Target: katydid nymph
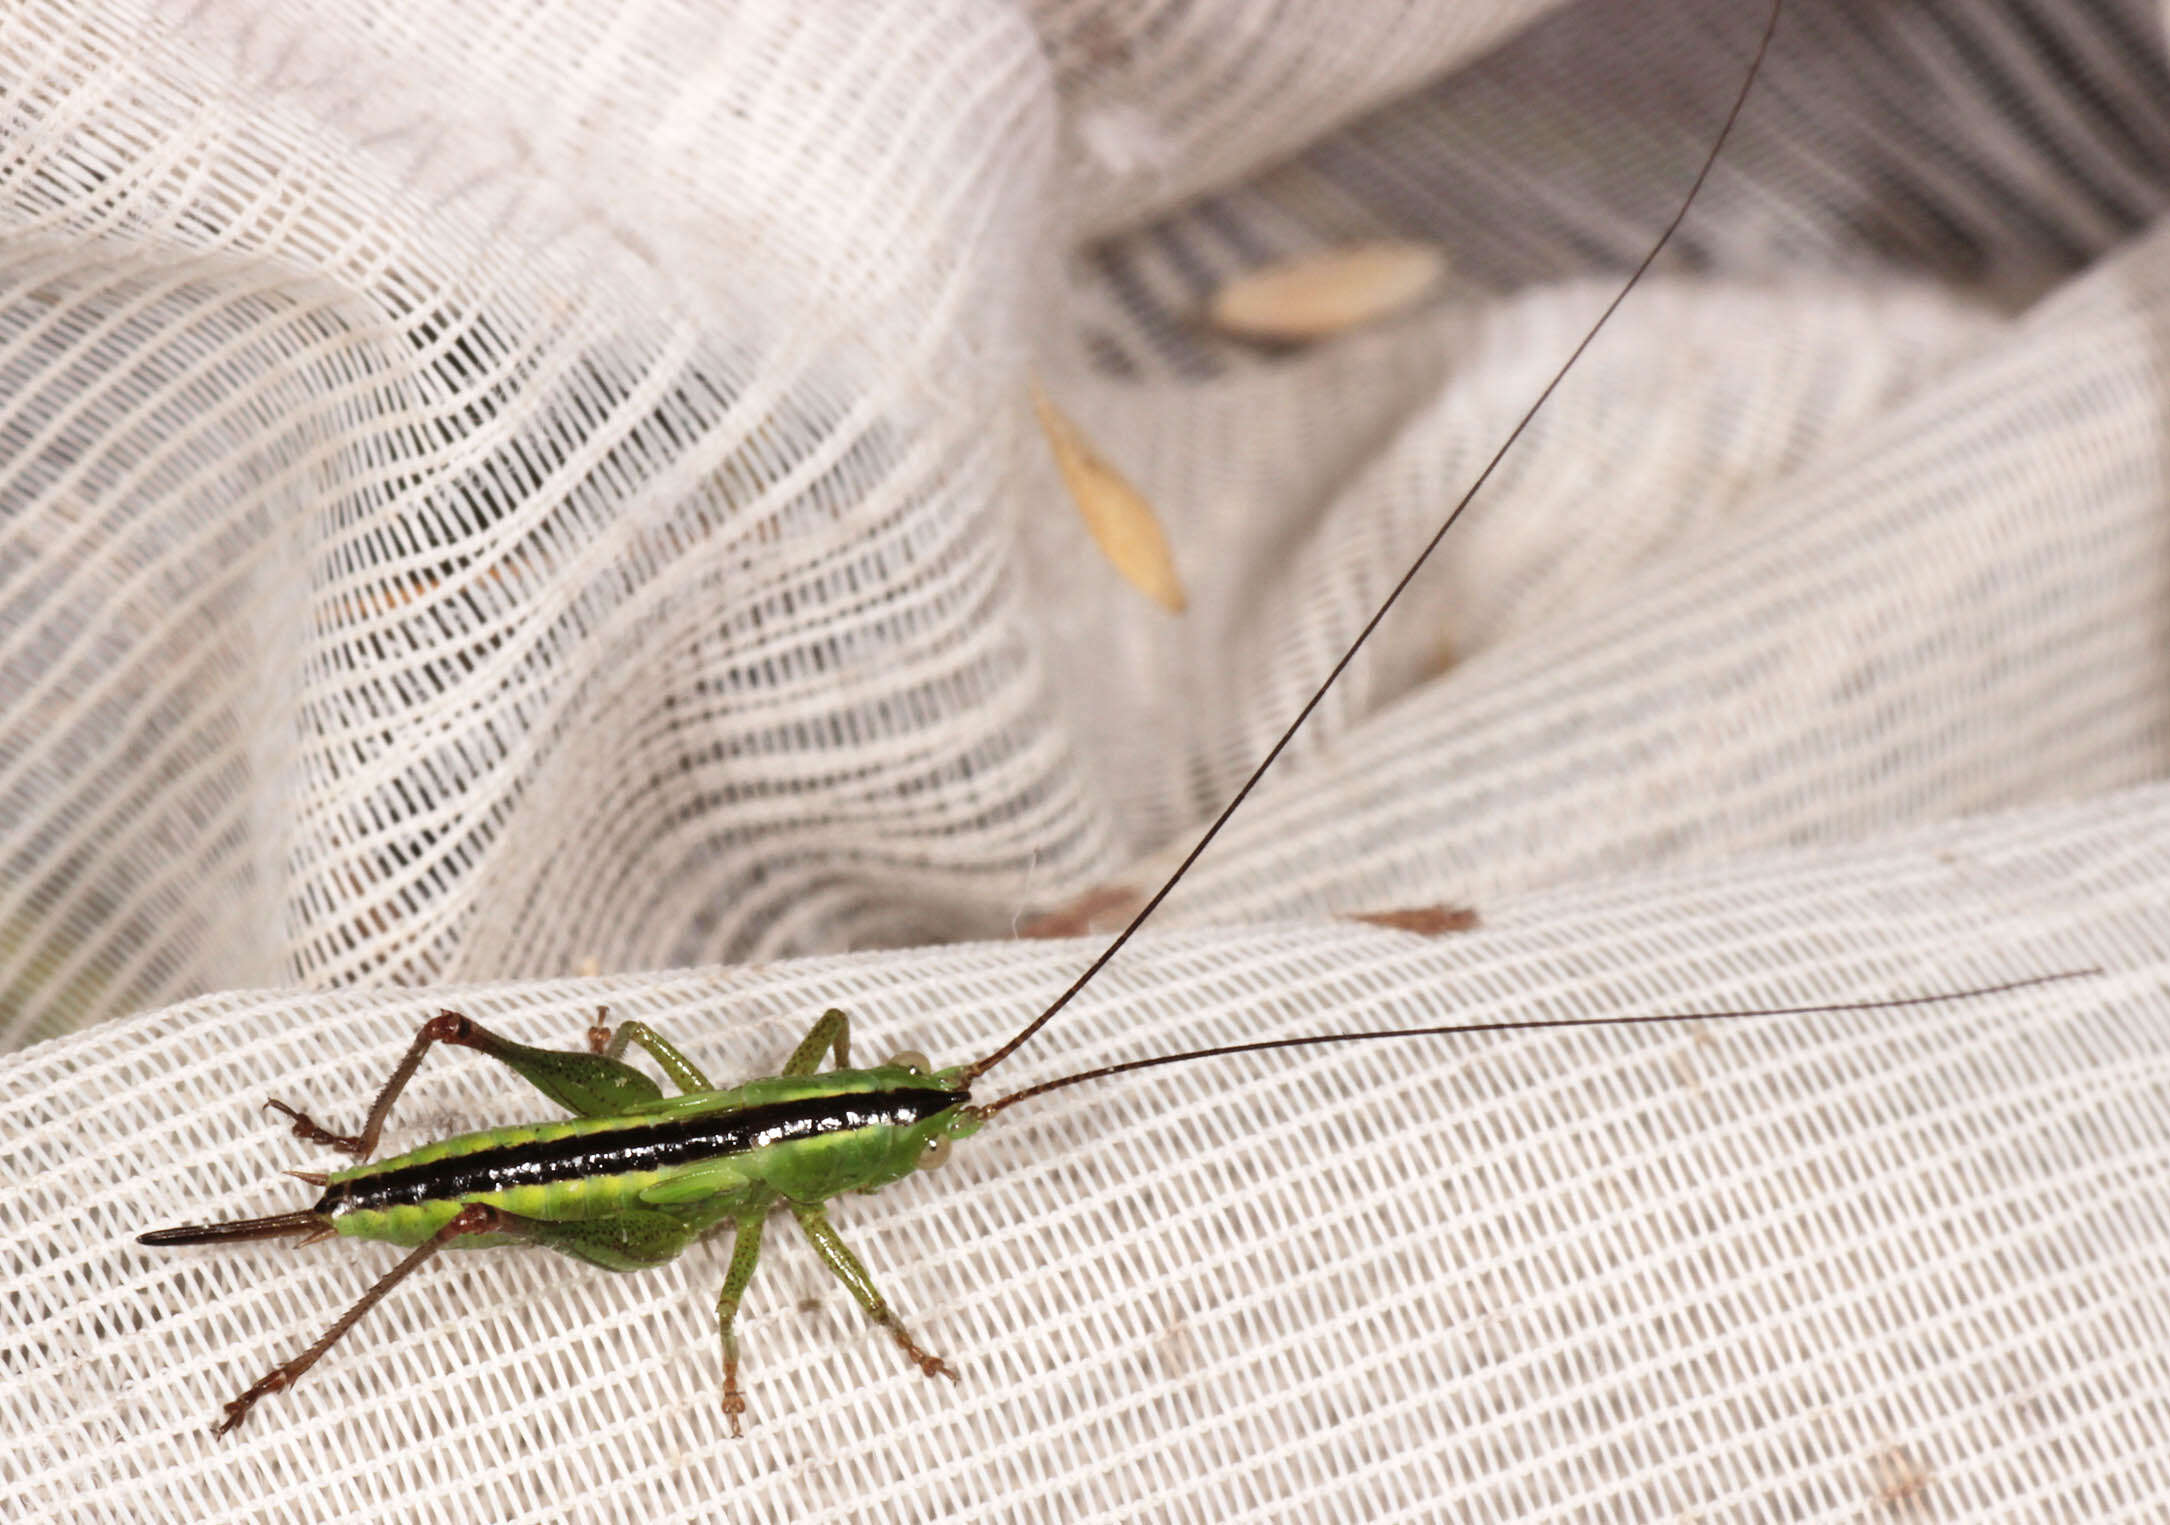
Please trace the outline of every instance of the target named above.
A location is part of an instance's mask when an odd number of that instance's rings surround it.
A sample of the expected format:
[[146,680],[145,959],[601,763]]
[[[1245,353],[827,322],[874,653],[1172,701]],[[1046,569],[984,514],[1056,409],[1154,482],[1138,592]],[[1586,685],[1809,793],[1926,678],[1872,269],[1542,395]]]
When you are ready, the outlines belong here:
[[[849,1191],[873,1192],[939,1160],[1009,1106],[1050,1091],[1141,1069],[1261,1050],[1531,1028],[1633,1024],[1882,1008],[1989,993],[1980,989],[1834,1006],[1435,1026],[1313,1035],[1171,1053],[1080,1071],[981,1102],[973,1089],[1068,1004],[1144,924],[1275,762],[1492,472],[1490,464],[1450,513],[1332,670],[1171,876],[1068,989],[1003,1044],[972,1062],[944,1069],[909,1054],[870,1068],[852,1068],[849,1018],[834,1009],[821,1016],[778,1073],[721,1089],[665,1038],[638,1021],[592,1029],[585,1049],[552,1050],[515,1043],[452,1011],[426,1021],[355,1134],[338,1134],[281,1102],[298,1137],[352,1156],[356,1164],[309,1179],[323,1193],[310,1208],[259,1219],[152,1231],[141,1242],[162,1246],[338,1236],[389,1241],[409,1252],[307,1350],[271,1370],[226,1405],[219,1433],[239,1427],[263,1397],[292,1385],[390,1291],[444,1248],[533,1243],[614,1271],[657,1266],[727,1225],[735,1239],[716,1314],[723,1350],[723,1409],[736,1435],[746,1408],[734,1322],[756,1268],[765,1226],[774,1208],[788,1208],[832,1272],[925,1375],[957,1377],[955,1369],[917,1342],[827,1219],[827,1200]],[[565,1120],[468,1132],[379,1162],[370,1160],[394,1103],[432,1046],[478,1048],[575,1115]],[[1731,115],[1676,215],[1612,304],[1624,298],[1679,225],[1733,124]],[[636,1045],[666,1073],[679,1092],[672,1096],[624,1060]],[[1524,416],[1526,425],[1611,313],[1609,306]],[[1737,117],[1770,40],[1768,29],[1732,110]],[[1987,987],[1998,991],[2076,975],[2066,972]],[[1494,466],[1522,431],[1519,424],[1492,459]]]

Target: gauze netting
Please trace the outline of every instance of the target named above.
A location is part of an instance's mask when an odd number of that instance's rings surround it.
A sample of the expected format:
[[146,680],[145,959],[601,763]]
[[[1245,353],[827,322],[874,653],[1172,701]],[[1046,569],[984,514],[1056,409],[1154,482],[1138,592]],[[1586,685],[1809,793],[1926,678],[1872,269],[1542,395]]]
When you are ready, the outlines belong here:
[[[306,1206],[282,1169],[327,1163],[258,1108],[274,1094],[351,1127],[421,1019],[450,1004],[529,1043],[575,1044],[598,1004],[657,1025],[720,1078],[771,1071],[826,1005],[853,1012],[857,1056],[985,1054],[1073,978],[1099,944],[1035,937],[1134,905],[1265,749],[1668,216],[1740,82],[1763,14],[1734,0],[1352,8],[1335,0],[533,5],[20,3],[0,12],[0,1030],[7,1037],[0,1517],[61,1520],[2154,1518],[2170,1485],[2170,560],[2170,73],[2150,6],[1796,0],[1706,199],[1365,655],[1150,931],[991,1084],[1213,1042],[1365,1027],[1868,1000],[2100,965],[2102,976],[1944,1007],[1262,1055],[1115,1079],[1008,1111],[943,1168],[836,1211],[885,1294],[964,1382],[923,1382],[779,1220],[743,1316],[749,1433],[727,1438],[713,1318],[724,1245],[630,1277],[523,1250],[444,1256],[223,1442],[217,1405],[312,1339],[394,1258],[378,1246],[141,1249],[144,1228]],[[1438,243],[1454,275],[1416,312],[1300,351],[1241,346],[1197,319],[1221,281],[1278,258],[1386,236]],[[1026,394],[1034,376],[1161,511],[1191,608],[1160,614],[1094,551],[1050,464]],[[551,1110],[501,1069],[435,1054],[395,1115],[385,1148]],[[1474,908],[1475,930],[1429,937],[1345,918],[1427,905]]]

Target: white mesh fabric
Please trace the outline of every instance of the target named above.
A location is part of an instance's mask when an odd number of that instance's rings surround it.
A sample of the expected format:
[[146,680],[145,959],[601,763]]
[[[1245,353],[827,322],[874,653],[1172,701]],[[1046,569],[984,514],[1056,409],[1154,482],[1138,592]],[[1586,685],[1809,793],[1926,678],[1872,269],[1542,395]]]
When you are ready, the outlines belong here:
[[[702,1249],[657,1272],[613,1277],[543,1253],[468,1252],[405,1285],[319,1367],[223,1443],[206,1433],[217,1405],[321,1329],[393,1256],[366,1246],[153,1252],[129,1236],[162,1219],[292,1210],[311,1194],[277,1172],[312,1157],[257,1107],[267,1091],[351,1116],[439,1000],[538,1041],[575,1038],[598,1000],[664,1028],[721,1075],[772,1066],[825,1002],[857,1011],[861,1045],[981,1053],[1084,955],[1082,944],[1001,943],[643,977],[386,994],[220,995],[47,1044],[16,1060],[2,1227],[9,1253],[8,1497],[18,1518],[625,1519],[940,1517],[1861,1519],[1918,1472],[1926,1510],[1948,1517],[2148,1518],[2170,1486],[2170,910],[2170,790],[2162,788],[1900,840],[1491,901],[1486,931],[1440,939],[1320,922],[1159,935],[1120,963],[1015,1077],[1240,1035],[1864,997],[2103,961],[2104,978],[1948,1007],[1634,1033],[1535,1035],[1224,1061],[1077,1090],[1008,1112],[942,1169],[835,1212],[889,1296],[964,1380],[928,1383],[873,1331],[781,1220],[742,1322],[752,1414],[744,1441],[725,1437],[711,1309],[726,1255]],[[456,1054],[423,1071],[391,1146],[539,1109],[488,1064]]]
[[[993,933],[1075,895],[1196,822],[1220,800],[1355,629],[1386,578],[1495,441],[1602,295],[1594,282],[1477,298],[1288,362],[1200,340],[1190,318],[1209,281],[1275,249],[1373,233],[1386,215],[1445,240],[1485,283],[1631,251],[1675,195],[1744,65],[1755,18],[1685,1],[1643,35],[1551,19],[1295,161],[1066,264],[1091,145],[1075,133],[1082,64],[1048,37],[1127,37],[1092,79],[1099,100],[1176,73],[1183,28],[931,6],[809,21],[797,8],[631,8],[437,37],[419,14],[19,9],[0,36],[20,80],[4,174],[15,227],[6,347],[5,1032],[15,1042],[206,989],[530,977]],[[1887,707],[1805,748],[1737,706],[1618,701],[1659,728],[1693,725],[1672,804],[1692,813],[1693,755],[1754,775],[1716,816],[1675,833],[1699,851],[1803,831],[1804,789],[1835,769],[1878,773],[1850,825],[1930,817],[2146,777],[2157,770],[2146,561],[2037,492],[2025,512],[2058,516],[2012,546],[1926,546],[1922,471],[2011,479],[2001,463],[2095,447],[2076,401],[2133,472],[2148,464],[2150,255],[2075,277],[2019,334],[1996,340],[1983,295],[2044,285],[2144,220],[2160,194],[2131,165],[2160,128],[2161,69],[2117,44],[2133,18],[2067,19],[2055,49],[2013,52],[2040,19],[1822,7],[1784,31],[1757,109],[1683,248],[1738,275],[1653,283],[1522,451],[1436,585],[1320,716],[1292,765],[1437,668],[1440,653],[1545,669],[1629,568],[1712,554],[1706,520],[1725,511],[1817,513],[1827,542],[1890,577],[1924,553],[1946,581],[1856,596],[1848,577],[1795,617],[1908,632],[1894,599],[1930,605],[1993,553],[2009,588],[2043,535],[2088,541],[2120,580],[2097,612],[2115,654],[2047,636],[2054,612],[1997,626],[2034,651],[2009,675],[2120,713],[2112,729],[2056,728],[2062,753],[1995,747],[2018,688],[1978,696],[1967,631],[1941,622],[2005,613],[1920,608],[1934,647],[1882,657],[1870,705],[1931,689],[1977,729]],[[1167,513],[1195,611],[1181,622],[1146,612],[1086,547],[1023,403],[1029,362]],[[1460,893],[1560,873],[1560,853],[1637,862],[1651,848],[1604,778],[1588,806],[1539,766],[1512,801],[1406,788],[1384,808],[1447,811],[1482,834],[1498,808],[1524,817]],[[2151,507],[2136,476],[2087,506],[2129,533]],[[1514,769],[1553,732],[1517,690],[1523,733],[1488,768]],[[2029,108],[1977,131],[1973,94],[2030,91]],[[1329,813],[1329,828],[1410,841],[1398,816]],[[1425,688],[1458,736],[1470,728],[1461,675]],[[1760,621],[1746,574],[1706,620]],[[1631,89],[1621,59],[1662,58],[1672,89]],[[1977,356],[2011,418],[1970,412]],[[1282,909],[1315,908],[1325,885],[1284,877]],[[1536,152],[1564,122],[1584,135],[1554,159]],[[1200,138],[1200,163],[1237,163],[1238,148]],[[2042,163],[2086,165],[2049,195]]]
[[[0,22],[0,1011],[6,1058],[0,1514],[26,1518],[1569,1518],[2150,1517],[2170,1483],[2165,941],[2170,270],[2161,20],[2146,6],[1798,5],[1677,262],[1631,301],[1385,632],[1148,936],[1001,1078],[1015,1083],[1164,1048],[1323,1029],[1884,996],[2101,962],[2104,978],[1955,1007],[1686,1030],[1455,1042],[1193,1067],[1020,1107],[939,1173],[838,1211],[886,1291],[966,1383],[923,1383],[777,1223],[746,1317],[752,1426],[734,1445],[716,1408],[715,1249],[636,1278],[508,1251],[433,1267],[227,1442],[204,1433],[220,1402],[311,1338],[391,1257],[365,1248],[144,1251],[144,1227],[299,1206],[280,1168],[321,1163],[255,1109],[271,1093],[354,1118],[422,1016],[448,1002],[532,1041],[572,1041],[598,1001],[661,1025],[721,1077],[771,1067],[826,1004],[854,1010],[861,1052],[983,1053],[1083,966],[1089,943],[849,949],[993,935],[1093,888],[1144,891],[1316,682],[1669,210],[1746,65],[1755,7],[1465,5],[1424,33],[1322,7],[943,4],[519,7],[18,5]],[[1432,309],[1295,356],[1223,344],[1191,321],[1216,280],[1272,256],[1385,233],[1440,239],[1463,276]],[[1193,609],[1164,620],[1092,552],[1031,429],[1029,370],[1163,510]],[[389,1144],[548,1110],[466,1055],[419,1080]],[[1329,913],[1470,903],[1484,930],[1436,940],[1336,923]]]

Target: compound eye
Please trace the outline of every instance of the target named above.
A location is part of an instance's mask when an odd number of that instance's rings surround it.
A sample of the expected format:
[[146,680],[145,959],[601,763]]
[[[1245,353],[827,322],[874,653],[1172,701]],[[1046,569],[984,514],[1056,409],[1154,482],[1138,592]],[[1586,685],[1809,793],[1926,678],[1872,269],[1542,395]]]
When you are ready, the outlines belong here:
[[939,1167],[948,1161],[952,1152],[953,1138],[945,1134],[930,1140],[923,1152],[920,1164],[921,1168],[931,1169]]
[[932,1064],[928,1057],[916,1051],[902,1051],[890,1057],[886,1064],[891,1067],[902,1067],[921,1074],[932,1073]]

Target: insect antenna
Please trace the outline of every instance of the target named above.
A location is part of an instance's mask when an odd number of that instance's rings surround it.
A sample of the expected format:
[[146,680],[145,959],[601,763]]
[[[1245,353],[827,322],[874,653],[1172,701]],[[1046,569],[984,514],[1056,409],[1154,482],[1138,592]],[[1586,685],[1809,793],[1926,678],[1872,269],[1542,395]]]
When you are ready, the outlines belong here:
[[1169,876],[1083,972],[1042,1011],[998,1049],[964,1068],[963,1077],[967,1083],[999,1064],[1033,1036],[1093,980],[1166,899],[1270,769],[1329,692],[1570,371],[1671,240],[1707,180],[1744,107],[1767,55],[1784,0],[1772,0],[1769,16],[1740,89],[1694,179],[1672,217],[1632,273],[1535,398],[1305,703]]
[[1539,1019],[1309,1035],[1209,1047],[1105,1065],[1030,1086],[973,1109],[983,1120],[1018,1102],[1081,1083],[1120,1074],[1210,1058],[1283,1049],[1410,1038],[1567,1028],[1652,1025],[1664,1023],[1782,1017],[1821,1013],[1879,1011],[1978,998],[2065,981],[2098,976],[2101,968],[2087,968],[2019,978],[1971,989],[1848,1003],[1832,1003],[1724,1011],[1645,1014],[1606,1017]]

